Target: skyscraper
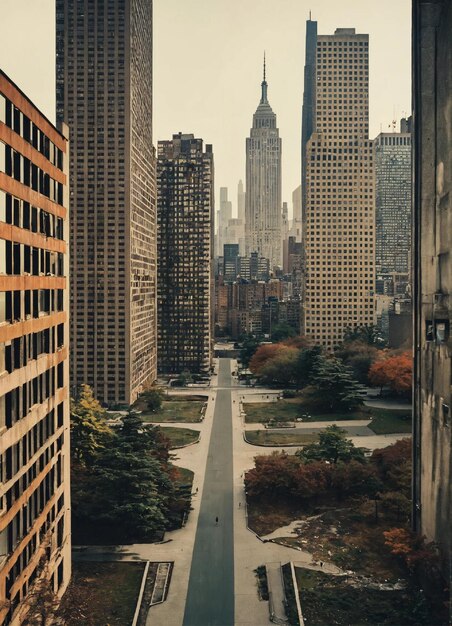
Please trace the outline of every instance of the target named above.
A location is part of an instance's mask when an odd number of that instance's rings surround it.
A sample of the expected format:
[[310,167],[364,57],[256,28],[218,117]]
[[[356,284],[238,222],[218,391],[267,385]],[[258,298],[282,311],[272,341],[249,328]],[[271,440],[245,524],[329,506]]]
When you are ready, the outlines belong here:
[[262,91],[260,103],[253,117],[253,125],[250,132],[250,137],[246,139],[246,219],[245,223],[246,255],[256,252],[261,256],[269,259],[271,267],[280,266],[282,261],[281,238],[281,141],[276,123],[276,115],[269,104],[267,96],[267,85],[264,59],[264,74],[261,86]]
[[[317,38],[317,22],[312,20],[310,14],[310,18],[306,23],[305,57],[304,76],[304,85],[302,113],[301,163],[302,167],[301,176],[301,209],[304,213],[306,201],[306,153],[308,141],[315,129],[315,113],[316,91],[316,60]],[[294,220],[297,219],[294,210]],[[303,214],[299,217],[303,220]]]
[[31,604],[36,611],[36,596],[43,583],[61,597],[69,581],[71,569],[69,463],[69,421],[68,236],[68,154],[67,127],[62,135],[6,75],[0,71],[0,368],[0,448],[2,473],[0,492],[0,624],[20,625]]
[[81,3],[76,0],[56,0],[56,35],[57,119],[69,124],[71,136],[71,208],[70,215],[71,237],[71,367],[72,385],[88,383],[101,401],[111,404],[132,403],[144,384],[156,379],[156,251],[155,228],[155,155],[152,143],[152,0],[113,0],[107,4],[102,2]]
[[376,259],[377,293],[394,293],[394,285],[397,281],[396,275],[401,275],[404,279],[398,281],[407,284],[410,267],[411,229],[411,137],[410,133],[380,133],[374,141],[375,153],[376,238]]
[[341,342],[346,328],[375,322],[374,283],[375,240],[374,225],[374,193],[372,144],[368,137],[368,35],[356,34],[354,28],[336,29],[335,35],[317,35],[316,54],[316,77],[314,129],[306,144],[306,199],[304,209],[303,237],[306,267],[304,298],[303,331],[315,341],[331,348]]
[[217,212],[217,256],[221,256],[223,253],[223,248],[225,243],[230,243],[228,235],[228,229],[230,221],[232,218],[232,202],[228,200],[228,189],[225,187],[220,187],[220,206]]
[[158,192],[157,210],[158,230],[158,368],[160,373],[207,372],[211,364],[212,317],[213,311],[212,280],[214,194],[214,168],[212,146],[207,144],[204,152],[202,139],[195,138],[193,134],[179,134],[171,140],[158,142],[157,184]]

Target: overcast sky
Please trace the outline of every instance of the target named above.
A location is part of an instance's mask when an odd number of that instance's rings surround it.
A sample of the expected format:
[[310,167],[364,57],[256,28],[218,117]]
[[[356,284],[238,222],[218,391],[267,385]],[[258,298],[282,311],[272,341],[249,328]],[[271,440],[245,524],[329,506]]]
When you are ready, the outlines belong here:
[[[411,0],[405,0],[309,0],[154,0],[154,141],[170,138],[176,132],[192,133],[213,144],[217,197],[219,186],[227,186],[236,212],[236,189],[239,178],[245,179],[245,139],[249,133],[253,114],[259,102],[263,52],[267,55],[268,100],[277,116],[283,148],[283,198],[291,207],[292,191],[300,184],[300,148],[305,32],[305,23],[312,8],[312,20],[318,20],[318,34],[332,34],[337,27],[355,27],[357,32],[370,34],[370,137],[389,129],[392,121],[408,114],[411,106],[410,61]],[[53,122],[55,117],[54,60],[54,0],[0,0],[0,66]]]

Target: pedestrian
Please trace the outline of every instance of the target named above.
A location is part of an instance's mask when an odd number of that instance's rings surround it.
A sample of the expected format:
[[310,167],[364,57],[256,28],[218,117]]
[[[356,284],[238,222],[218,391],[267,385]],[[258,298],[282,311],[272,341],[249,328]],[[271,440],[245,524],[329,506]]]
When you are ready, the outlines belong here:
[[238,506],[239,506],[240,509],[241,507],[241,503],[240,501]]
[[218,520],[219,522],[218,515],[215,519],[216,526],[218,526]]
[[324,562],[320,561],[320,567],[323,568],[323,563]]

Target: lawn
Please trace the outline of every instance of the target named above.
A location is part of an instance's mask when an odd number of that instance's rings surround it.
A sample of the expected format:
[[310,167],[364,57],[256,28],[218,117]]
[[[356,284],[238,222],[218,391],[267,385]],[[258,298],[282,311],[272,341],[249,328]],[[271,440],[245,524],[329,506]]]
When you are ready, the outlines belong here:
[[206,403],[202,401],[186,400],[171,400],[169,401],[163,401],[160,410],[154,413],[147,412],[144,408],[141,416],[144,422],[152,423],[169,422],[188,422],[186,423],[200,422],[202,418],[201,410],[205,405]]
[[303,422],[320,421],[334,421],[371,419],[370,428],[377,434],[411,433],[411,409],[387,409],[370,407],[366,406],[351,412],[341,413],[319,414],[306,410],[299,398],[295,398],[266,403],[244,403],[245,423],[267,423],[271,420],[277,422],[295,421],[297,417],[302,417]]
[[372,421],[368,426],[377,434],[408,433],[412,433],[412,415],[410,409],[386,409],[369,407],[372,417]]
[[419,592],[409,588],[405,590],[391,590],[387,591],[360,586],[351,586],[348,578],[332,576],[302,568],[295,568],[303,616],[310,626],[325,626],[325,624],[341,626],[358,625],[375,625],[388,626],[401,625],[405,626],[418,625],[432,626],[438,623],[433,616],[428,614],[426,606],[420,604]]
[[72,576],[70,584],[62,602],[62,610],[67,626],[124,626],[132,622],[144,570],[145,563],[117,562],[102,563],[90,562],[73,562]]
[[285,399],[274,402],[262,403],[244,403],[243,407],[246,414],[245,423],[266,423],[270,420],[279,421],[293,421],[298,416],[305,412],[298,399]]
[[170,449],[184,446],[193,443],[197,442],[199,439],[199,431],[186,428],[172,427],[161,427],[162,432],[170,441]]
[[318,441],[318,434],[302,434],[286,432],[270,432],[266,430],[249,430],[245,432],[245,438],[247,442],[254,445],[269,446],[299,446],[304,445]]

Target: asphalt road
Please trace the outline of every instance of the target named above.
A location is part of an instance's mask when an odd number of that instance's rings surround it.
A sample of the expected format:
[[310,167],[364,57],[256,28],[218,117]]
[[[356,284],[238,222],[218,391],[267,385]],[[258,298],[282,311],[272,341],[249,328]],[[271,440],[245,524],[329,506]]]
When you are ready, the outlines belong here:
[[[234,559],[233,536],[233,470],[232,425],[230,359],[220,359],[217,394],[203,491],[190,574],[183,626],[234,626]],[[216,516],[220,520],[217,527],[215,520]]]

